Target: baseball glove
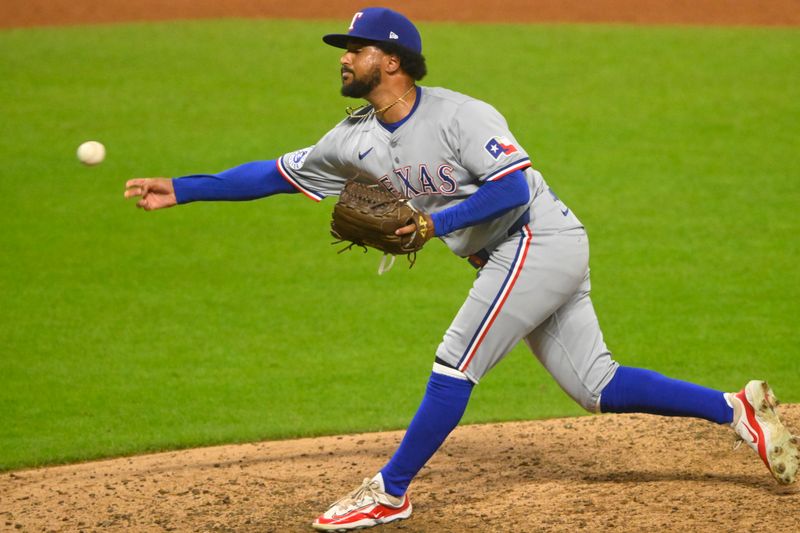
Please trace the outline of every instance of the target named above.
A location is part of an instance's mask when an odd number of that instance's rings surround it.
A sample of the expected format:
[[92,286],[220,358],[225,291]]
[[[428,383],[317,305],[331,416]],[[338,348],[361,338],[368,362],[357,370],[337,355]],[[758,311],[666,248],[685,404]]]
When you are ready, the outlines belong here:
[[[430,216],[417,210],[409,204],[409,199],[397,196],[377,180],[361,176],[347,181],[333,210],[331,225],[331,234],[341,242],[352,243],[341,251],[349,250],[353,246],[371,247],[390,255],[407,255],[412,267],[416,258],[416,254],[433,235],[433,225]],[[395,230],[413,223],[417,229],[412,233],[405,235],[396,235]]]

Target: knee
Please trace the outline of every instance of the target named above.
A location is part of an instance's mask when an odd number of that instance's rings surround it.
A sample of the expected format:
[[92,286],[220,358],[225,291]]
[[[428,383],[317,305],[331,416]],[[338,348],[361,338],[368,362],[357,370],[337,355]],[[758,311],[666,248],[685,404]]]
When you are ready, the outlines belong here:
[[577,390],[572,391],[564,389],[567,394],[580,406],[586,411],[593,414],[600,413],[600,399],[602,390],[594,390],[584,387],[582,387]]
[[600,413],[600,402],[601,392],[595,393],[588,393],[581,396],[573,399],[586,411],[593,414]]
[[613,379],[620,365],[609,357],[606,364],[600,368],[596,368],[594,372],[590,372],[586,379],[582,380],[574,394],[567,391],[572,398],[577,403],[586,411],[595,414],[601,412],[601,397],[606,388]]

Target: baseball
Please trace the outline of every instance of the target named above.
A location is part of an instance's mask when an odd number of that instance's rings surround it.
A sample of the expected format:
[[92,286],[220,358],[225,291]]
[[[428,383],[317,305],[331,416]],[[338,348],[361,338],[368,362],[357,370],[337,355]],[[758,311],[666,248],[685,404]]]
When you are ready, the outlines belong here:
[[78,147],[77,154],[78,159],[85,165],[96,165],[102,162],[105,157],[105,148],[102,143],[95,141],[88,141],[83,143]]

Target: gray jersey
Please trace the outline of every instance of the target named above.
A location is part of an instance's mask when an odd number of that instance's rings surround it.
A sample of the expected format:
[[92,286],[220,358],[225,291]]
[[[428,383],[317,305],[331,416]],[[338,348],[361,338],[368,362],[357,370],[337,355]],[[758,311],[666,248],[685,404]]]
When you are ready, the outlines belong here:
[[441,237],[456,254],[466,256],[481,251],[488,259],[437,350],[433,371],[477,382],[523,338],[563,388],[587,409],[594,409],[600,393],[616,369],[603,340],[589,296],[588,240],[580,222],[548,187],[540,173],[531,168],[530,158],[512,135],[504,118],[491,105],[442,88],[422,88],[413,112],[393,133],[386,130],[369,111],[341,122],[312,147],[286,154],[278,160],[278,169],[285,178],[306,195],[318,201],[328,195],[338,195],[347,179],[359,175],[373,176],[398,193],[407,196],[418,209],[433,213],[458,204],[477,191],[483,182],[496,180],[518,169],[524,172],[531,193],[529,202],[493,220],[455,231]]
[[[338,195],[347,179],[361,174],[379,179],[390,189],[411,199],[412,205],[425,212],[434,213],[460,203],[476,192],[482,182],[496,180],[516,170],[524,171],[531,193],[530,203],[547,189],[541,174],[532,169],[529,157],[511,133],[504,117],[491,106],[481,101],[446,89],[421,87],[413,113],[393,132],[388,131],[368,109],[344,120],[326,134],[316,145],[284,155],[278,161],[278,167],[284,177],[303,193],[317,201],[328,195]],[[455,254],[467,256],[485,248],[491,249],[506,238],[508,230],[530,205],[523,205],[487,222],[458,230],[440,237]],[[567,222],[563,216],[552,219],[561,230],[564,225],[581,226],[573,216]]]

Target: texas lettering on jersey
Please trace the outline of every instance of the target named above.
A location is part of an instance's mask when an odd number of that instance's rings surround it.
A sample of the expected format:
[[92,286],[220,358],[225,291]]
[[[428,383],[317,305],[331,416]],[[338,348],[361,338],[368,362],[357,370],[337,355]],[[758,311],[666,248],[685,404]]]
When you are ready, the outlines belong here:
[[423,163],[418,165],[414,170],[411,165],[394,169],[393,174],[402,184],[399,191],[387,173],[378,179],[390,190],[399,196],[410,198],[434,194],[453,195],[458,189],[457,181],[453,175],[455,169],[449,164],[439,164],[435,171],[431,171],[432,166]]

